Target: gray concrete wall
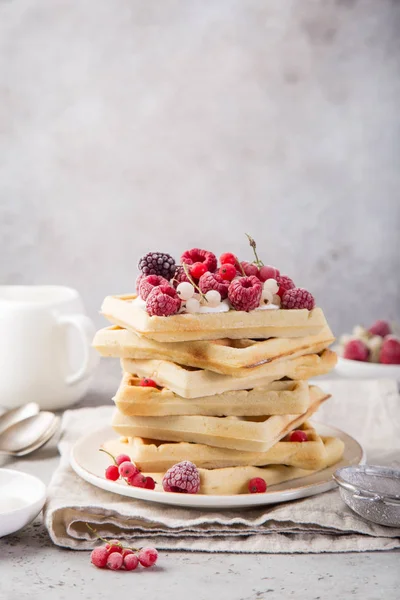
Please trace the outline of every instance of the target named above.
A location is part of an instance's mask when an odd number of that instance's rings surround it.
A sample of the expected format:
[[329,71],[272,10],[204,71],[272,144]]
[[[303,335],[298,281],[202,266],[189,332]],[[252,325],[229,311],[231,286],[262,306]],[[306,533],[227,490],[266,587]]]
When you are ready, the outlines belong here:
[[230,250],[250,259],[244,231],[251,232],[258,242],[261,256],[313,292],[338,333],[358,321],[368,322],[379,317],[400,317],[400,250],[399,243],[400,207],[399,142],[400,64],[399,43],[400,3],[387,0],[145,0],[0,0],[0,283],[64,283],[80,289],[90,313],[96,314],[104,294],[132,290],[138,256],[150,249],[168,251],[178,256],[186,248],[199,245],[220,252]]

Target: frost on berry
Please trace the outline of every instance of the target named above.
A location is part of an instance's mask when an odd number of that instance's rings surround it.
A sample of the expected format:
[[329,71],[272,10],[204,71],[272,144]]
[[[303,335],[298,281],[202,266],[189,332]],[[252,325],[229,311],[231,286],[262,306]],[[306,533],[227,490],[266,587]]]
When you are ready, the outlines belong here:
[[295,284],[292,279],[287,276],[283,275],[276,276],[276,280],[279,286],[279,290],[278,290],[277,294],[282,298],[285,292],[290,289],[294,289],[295,288]]
[[144,547],[139,552],[139,554],[138,559],[141,565],[146,568],[153,566],[157,561],[158,557],[158,553],[156,549],[152,548]]
[[107,564],[107,560],[109,555],[109,551],[106,546],[99,546],[101,547],[97,547],[92,551],[91,556],[91,560],[92,564],[99,568],[105,568]]
[[158,287],[155,287],[150,293],[146,301],[146,311],[152,316],[169,316],[175,314],[179,311],[181,304],[181,300],[173,287],[169,285],[162,285]]
[[178,463],[169,469],[165,474],[163,478],[162,483],[164,490],[168,492],[187,493],[194,494],[198,492],[200,488],[200,476],[197,467],[189,461],[184,461],[179,463]]
[[311,310],[315,307],[315,302],[314,298],[311,293],[306,290],[302,288],[295,288],[287,290],[284,294],[283,293],[281,306],[285,309],[304,309]]
[[214,253],[202,249],[194,248],[184,252],[181,257],[181,263],[185,263],[189,265],[193,265],[195,263],[205,263],[207,270],[211,272],[215,271],[217,267],[217,259]]
[[221,299],[225,299],[228,295],[229,281],[224,280],[219,273],[207,272],[201,276],[199,282],[199,287],[202,293],[205,294],[210,291],[214,290],[219,292],[221,296]]
[[169,285],[169,282],[165,278],[158,275],[149,275],[142,278],[139,285],[139,294],[142,299],[146,300],[152,290],[156,287],[163,285]]
[[124,555],[123,562],[126,571],[131,571],[136,569],[139,563],[139,560],[137,555],[130,551],[129,553]]
[[107,560],[107,567],[112,570],[118,570],[122,567],[123,563],[123,558],[121,553],[119,552],[111,552],[108,557]]
[[262,284],[258,278],[254,276],[244,277],[236,279],[230,283],[228,290],[228,297],[234,309],[240,311],[249,311],[253,310],[259,306],[263,289]]

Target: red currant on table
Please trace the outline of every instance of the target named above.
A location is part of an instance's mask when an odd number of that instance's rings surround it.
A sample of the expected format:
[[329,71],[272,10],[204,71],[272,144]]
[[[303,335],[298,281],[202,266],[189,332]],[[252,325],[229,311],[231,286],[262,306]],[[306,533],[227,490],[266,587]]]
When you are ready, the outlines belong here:
[[307,434],[303,431],[299,430],[295,430],[291,432],[290,437],[290,442],[307,442],[308,440]]
[[151,379],[147,378],[142,378],[140,381],[140,386],[145,387],[157,387],[157,385],[155,381]]
[[158,553],[156,549],[154,548],[145,548],[147,547],[140,549],[139,556],[139,560],[140,564],[144,567],[150,567],[156,563],[158,558]]
[[236,269],[234,265],[230,263],[224,263],[219,270],[219,275],[225,280],[232,281],[236,275]]
[[122,553],[123,549],[122,544],[117,540],[109,540],[105,546],[109,554],[116,552]]
[[139,560],[137,555],[132,552],[130,552],[124,556],[123,561],[124,566],[126,571],[131,571],[136,569],[139,563]]
[[267,484],[264,479],[257,477],[251,479],[248,484],[248,488],[250,493],[262,493],[266,492],[267,488]]
[[236,265],[238,261],[236,256],[234,254],[227,252],[228,253],[224,253],[221,255],[219,260],[221,265],[229,264]]
[[91,556],[91,561],[96,567],[101,568],[105,568],[107,564],[107,561],[109,553],[108,549],[104,546],[99,546],[101,547],[97,547],[92,551]]
[[207,266],[205,263],[197,262],[190,266],[190,274],[193,278],[198,279],[207,271]]
[[117,570],[121,569],[124,560],[120,552],[113,552],[109,554],[107,561],[107,567],[111,570]]
[[111,465],[106,469],[105,474],[106,479],[113,481],[114,481],[118,480],[120,476],[118,467],[115,465]]

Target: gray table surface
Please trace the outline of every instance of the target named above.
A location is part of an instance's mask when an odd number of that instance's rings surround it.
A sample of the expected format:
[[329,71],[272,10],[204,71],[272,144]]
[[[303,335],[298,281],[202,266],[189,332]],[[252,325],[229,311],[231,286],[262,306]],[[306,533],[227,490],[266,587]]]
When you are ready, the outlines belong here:
[[[131,573],[98,570],[90,564],[89,552],[61,549],[52,544],[39,516],[34,523],[17,533],[0,539],[0,600],[75,600],[82,599],[105,600],[127,596],[149,600],[180,600],[188,597],[192,600],[206,600],[210,598],[221,600],[258,600],[280,598],[295,598],[299,600],[320,600],[358,598],[365,600],[398,600],[400,596],[400,552],[385,552],[350,554],[290,555],[252,555],[162,552],[156,567]],[[47,484],[58,462],[55,440],[30,457],[16,460],[2,460],[0,466],[18,469],[36,475]],[[112,384],[98,393],[91,393],[80,406],[88,406],[108,402],[109,394],[106,388],[112,388]]]

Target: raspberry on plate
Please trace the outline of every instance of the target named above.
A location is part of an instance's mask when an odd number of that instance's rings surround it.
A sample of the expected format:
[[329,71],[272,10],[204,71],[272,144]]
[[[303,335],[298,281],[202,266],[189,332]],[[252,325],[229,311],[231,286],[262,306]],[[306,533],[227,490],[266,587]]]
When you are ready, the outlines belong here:
[[353,339],[348,342],[344,347],[343,353],[343,357],[347,359],[359,361],[364,362],[368,361],[369,355],[369,350],[366,344],[362,340]]
[[146,311],[152,316],[169,316],[177,313],[181,305],[181,301],[175,289],[169,285],[162,285],[154,288],[150,293],[146,301]]
[[385,337],[383,342],[379,358],[380,363],[387,364],[391,364],[400,365],[400,339],[392,335]]
[[167,471],[164,476],[162,482],[163,487],[165,492],[173,492],[194,494],[198,492],[200,488],[200,476],[197,468],[191,461],[183,461],[176,464]]
[[306,290],[302,288],[292,288],[294,289],[287,290],[282,297],[282,301],[281,306],[286,309],[304,309],[311,310],[315,307],[315,302],[314,298],[311,293]]
[[198,262],[205,263],[207,269],[206,270],[211,272],[215,272],[217,265],[217,259],[214,253],[202,249],[194,248],[184,252],[181,257],[181,263],[185,263],[191,265]]
[[231,282],[228,289],[228,297],[232,305],[235,310],[248,312],[255,309],[259,306],[262,293],[262,283],[258,278],[254,276],[248,277],[241,277]]
[[279,275],[275,278],[279,286],[279,290],[278,290],[277,294],[282,298],[285,292],[290,289],[294,289],[296,287],[292,279],[287,276],[283,275]]
[[158,275],[151,275],[147,276],[143,276],[139,284],[139,296],[144,300],[146,300],[152,290],[156,287],[163,285],[169,285],[169,282],[165,278]]
[[209,291],[214,290],[219,292],[221,296],[221,299],[225,299],[228,295],[229,281],[225,281],[218,272],[215,273],[207,272],[201,276],[199,280],[199,287],[202,293],[205,294]]
[[377,335],[381,337],[384,337],[391,334],[392,332],[390,324],[386,321],[382,320],[378,320],[369,328],[368,332],[372,335]]

